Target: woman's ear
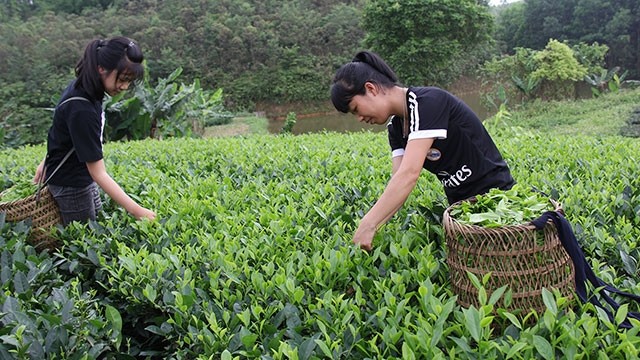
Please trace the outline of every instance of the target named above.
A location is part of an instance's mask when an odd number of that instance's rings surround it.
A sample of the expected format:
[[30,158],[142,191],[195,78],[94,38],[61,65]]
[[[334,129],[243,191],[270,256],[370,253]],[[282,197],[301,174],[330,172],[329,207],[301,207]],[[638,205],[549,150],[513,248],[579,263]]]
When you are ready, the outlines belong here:
[[374,97],[375,96],[378,94],[378,86],[371,82],[366,82],[364,86],[366,91],[367,92],[371,93]]

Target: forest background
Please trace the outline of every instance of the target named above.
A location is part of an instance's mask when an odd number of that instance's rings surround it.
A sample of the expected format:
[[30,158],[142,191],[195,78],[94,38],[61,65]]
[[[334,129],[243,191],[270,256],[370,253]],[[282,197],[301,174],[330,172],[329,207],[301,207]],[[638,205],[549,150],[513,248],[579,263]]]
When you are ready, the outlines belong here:
[[[614,74],[637,80],[640,75],[640,3],[636,0],[561,0],[555,1],[529,0],[494,6],[485,0],[338,1],[334,0],[248,1],[238,0],[163,1],[157,0],[128,1],[119,0],[3,0],[0,5],[0,134],[4,139],[0,144],[13,147],[44,142],[50,121],[50,111],[57,101],[61,91],[73,77],[73,67],[89,40],[117,35],[129,36],[139,42],[145,52],[148,72],[145,87],[157,90],[146,97],[159,96],[169,84],[177,84],[166,99],[142,99],[142,103],[154,101],[156,113],[167,103],[178,102],[180,94],[208,92],[200,100],[201,109],[219,103],[218,115],[228,112],[252,112],[275,108],[301,113],[329,110],[328,91],[334,71],[363,47],[378,52],[396,69],[404,84],[449,86],[463,75],[475,77],[486,73],[486,64],[518,53],[518,49],[541,51],[553,39],[576,48],[580,44],[605,46],[606,51],[586,76],[595,84],[609,82]],[[536,82],[511,72],[505,77],[528,94]],[[133,135],[123,132],[120,137]]]

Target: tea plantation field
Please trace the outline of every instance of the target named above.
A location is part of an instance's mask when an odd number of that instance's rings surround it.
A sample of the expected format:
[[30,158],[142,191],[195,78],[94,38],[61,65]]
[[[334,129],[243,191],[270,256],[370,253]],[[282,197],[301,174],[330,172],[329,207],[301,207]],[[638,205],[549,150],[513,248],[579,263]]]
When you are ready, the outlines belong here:
[[[441,216],[447,203],[440,185],[433,176],[425,172],[403,209],[377,233],[371,254],[352,246],[351,237],[359,219],[380,195],[390,175],[390,156],[385,134],[364,132],[351,134],[269,135],[206,139],[186,139],[105,144],[107,171],[136,199],[159,214],[157,222],[136,221],[107,199],[101,220],[88,226],[73,225],[59,232],[61,247],[56,253],[39,253],[26,243],[27,224],[7,224],[0,217],[0,358],[37,359],[257,359],[635,359],[640,351],[640,322],[627,331],[616,327],[627,311],[638,311],[637,306],[623,306],[613,321],[598,309],[550,292],[545,294],[546,312],[519,314],[502,311],[503,301],[482,293],[481,308],[460,308],[449,285]],[[640,141],[623,137],[572,136],[493,127],[489,128],[520,184],[533,186],[561,202],[590,263],[600,277],[619,288],[640,295],[638,239],[640,235]],[[31,178],[45,148],[40,146],[0,152],[0,189]]]

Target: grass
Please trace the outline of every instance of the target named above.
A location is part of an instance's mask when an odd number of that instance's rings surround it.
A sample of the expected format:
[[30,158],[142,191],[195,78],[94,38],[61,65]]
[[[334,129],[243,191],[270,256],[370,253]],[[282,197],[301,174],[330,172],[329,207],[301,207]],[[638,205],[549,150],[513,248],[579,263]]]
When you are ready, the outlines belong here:
[[516,111],[512,111],[510,125],[518,126],[535,129],[545,133],[552,132],[556,134],[567,135],[609,136],[620,135],[620,129],[624,127],[634,110],[640,106],[640,89],[628,89],[613,93],[607,93],[597,98],[579,100],[550,102],[536,101],[527,104]]
[[255,116],[240,116],[234,117],[231,123],[222,125],[213,126],[206,128],[203,137],[207,138],[245,135],[252,134],[268,134],[268,119],[264,117]]

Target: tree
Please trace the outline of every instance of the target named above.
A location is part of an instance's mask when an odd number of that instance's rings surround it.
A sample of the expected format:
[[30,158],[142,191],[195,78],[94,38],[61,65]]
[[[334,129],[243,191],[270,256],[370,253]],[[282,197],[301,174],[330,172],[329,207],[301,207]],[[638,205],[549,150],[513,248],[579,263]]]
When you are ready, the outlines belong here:
[[503,53],[513,54],[514,49],[520,46],[522,37],[523,37],[522,30],[523,29],[525,4],[524,2],[517,2],[502,8],[496,17],[496,30],[494,36],[498,44],[499,50]]
[[540,0],[528,0],[522,3],[522,16],[518,16],[512,12],[501,12],[498,17],[498,32],[495,36],[507,47],[502,49],[510,53],[517,47],[524,47],[539,50],[545,46],[550,38],[574,44],[582,42],[591,44],[595,42],[607,45],[610,50],[607,56],[606,68],[613,68],[617,66],[629,71],[629,77],[640,78],[640,0],[564,0],[560,1]]
[[538,52],[533,56],[537,64],[537,69],[531,73],[531,77],[535,80],[542,80],[543,89],[542,97],[548,99],[560,99],[573,98],[575,91],[574,83],[583,80],[587,73],[587,67],[581,65],[574,56],[574,51],[567,45],[551,38],[544,50]]
[[465,54],[479,47],[485,46],[489,43],[493,25],[493,20],[486,5],[480,5],[474,0],[375,0],[368,2],[363,11],[363,27],[367,32],[365,44],[388,61],[403,81],[415,84],[434,84],[445,85],[460,75],[457,70]]
[[572,19],[576,0],[548,1],[550,0],[525,0],[524,19],[522,37],[518,46],[539,50],[545,47],[550,38],[562,41],[569,38],[566,24],[570,23]]

